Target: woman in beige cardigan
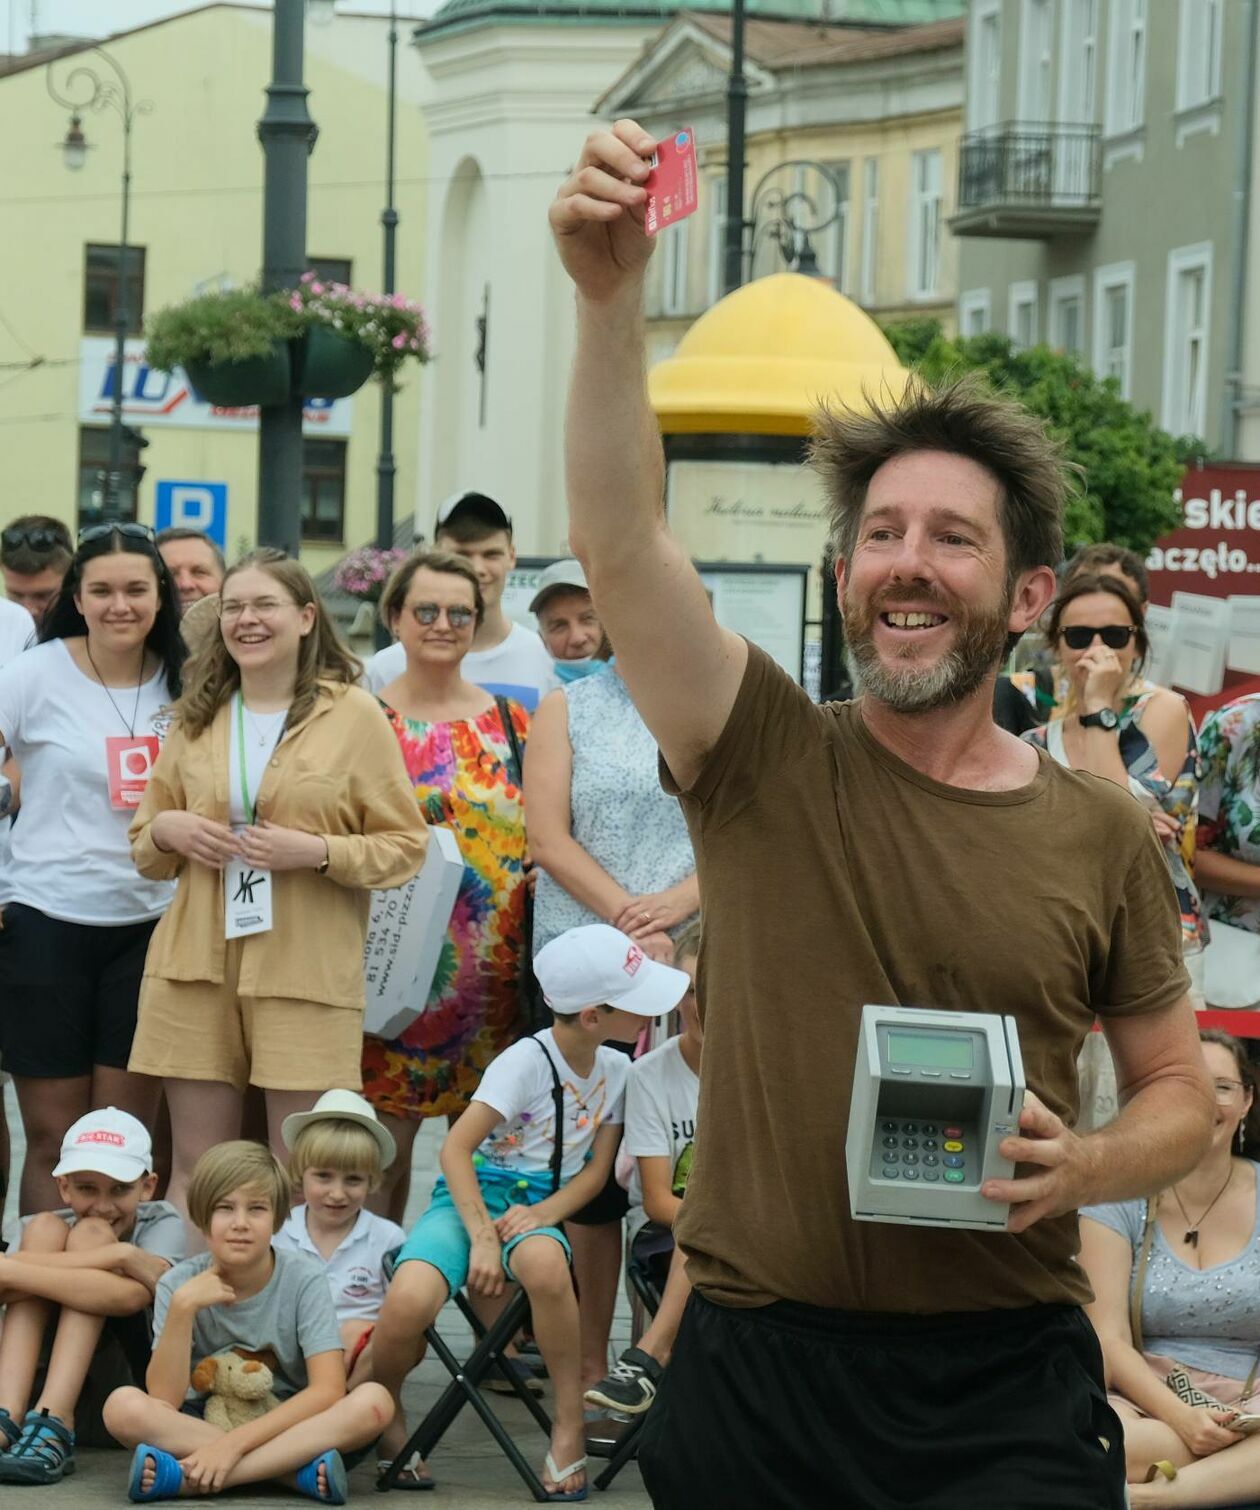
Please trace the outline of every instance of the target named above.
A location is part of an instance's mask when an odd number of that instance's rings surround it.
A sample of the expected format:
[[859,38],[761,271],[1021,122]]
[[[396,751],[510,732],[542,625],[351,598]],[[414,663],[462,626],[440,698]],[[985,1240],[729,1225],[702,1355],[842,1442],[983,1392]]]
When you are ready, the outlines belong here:
[[256,551],[232,568],[222,586],[219,633],[207,641],[188,670],[173,724],[131,828],[132,858],[146,878],[178,878],[177,895],[149,945],[130,1069],[163,1077],[174,1132],[170,1198],[181,1205],[192,1166],[205,1149],[239,1134],[243,1093],[249,1083],[265,1090],[270,1144],[282,1155],[281,1123],[330,1087],[358,1088],[364,1000],[362,957],[370,890],[398,887],[417,874],[428,840],[394,735],[375,700],[354,685],[359,665],[342,646],[303,567],[275,551]]

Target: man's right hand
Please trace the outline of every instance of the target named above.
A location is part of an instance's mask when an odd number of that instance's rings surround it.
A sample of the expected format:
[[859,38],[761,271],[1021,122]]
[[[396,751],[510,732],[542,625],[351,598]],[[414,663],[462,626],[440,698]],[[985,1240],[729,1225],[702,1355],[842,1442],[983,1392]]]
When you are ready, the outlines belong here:
[[187,1281],[174,1292],[171,1303],[177,1303],[190,1314],[211,1306],[220,1305],[230,1305],[236,1301],[236,1292],[214,1268],[208,1268]]
[[647,194],[642,185],[650,171],[649,159],[656,145],[651,136],[635,122],[623,118],[609,131],[594,132],[587,138],[577,165],[550,206],[549,219],[562,263],[582,296],[593,303],[609,302],[641,280],[655,243],[644,232],[644,210]]

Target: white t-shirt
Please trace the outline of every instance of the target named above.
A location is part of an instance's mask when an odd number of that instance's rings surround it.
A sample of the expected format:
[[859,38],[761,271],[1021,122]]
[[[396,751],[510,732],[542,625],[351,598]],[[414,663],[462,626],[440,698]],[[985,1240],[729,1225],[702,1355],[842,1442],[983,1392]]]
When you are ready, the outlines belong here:
[[[253,713],[246,709],[244,724],[245,777],[251,803],[256,809],[258,792],[267,766],[283,733],[288,710],[270,714]],[[240,714],[238,701],[233,697],[229,733],[229,821],[234,828],[242,828],[251,822],[251,815],[246,811],[242,787],[240,754],[241,744],[238,728]]]
[[671,1165],[673,1194],[682,1196],[690,1173],[700,1082],[683,1057],[677,1035],[632,1064],[626,1092],[624,1151],[635,1159],[629,1189],[630,1208],[627,1219],[631,1241],[647,1222],[638,1159],[642,1157],[669,1157]]
[[552,1028],[536,1034],[537,1043],[525,1037],[507,1049],[489,1064],[472,1099],[490,1105],[504,1117],[477,1150],[485,1165],[506,1174],[548,1175],[554,1146],[554,1112],[553,1079],[538,1045],[542,1043],[558,1071],[564,1096],[564,1155],[560,1173],[564,1184],[580,1172],[589,1155],[597,1132],[604,1123],[620,1124],[623,1120],[625,1088],[630,1062],[626,1055],[604,1045],[598,1047],[589,1077],[579,1078],[556,1046]]
[[[542,697],[559,685],[551,660],[538,634],[514,622],[506,638],[490,650],[469,652],[462,661],[461,672],[464,678],[494,695],[501,695],[518,702],[532,713]],[[406,668],[406,656],[402,645],[396,642],[378,652],[366,662],[362,684],[375,694],[402,675]]]
[[25,608],[6,599],[0,599],[0,668],[5,665],[34,642],[36,634],[34,620]]
[[126,735],[135,708],[134,735],[165,735],[171,699],[162,670],[138,689],[106,688],[80,671],[64,641],[57,639],[35,646],[0,670],[0,734],[6,737],[22,769],[21,810],[11,832],[11,855],[0,882],[0,903],[19,902],[60,920],[97,925],[137,923],[161,916],[174,895],[175,883],[141,879],[132,864],[127,834],[133,811],[111,807],[105,740]]
[[307,1230],[307,1205],[301,1204],[294,1208],[273,1241],[275,1249],[310,1254],[323,1266],[327,1275],[338,1322],[359,1319],[375,1322],[383,1304],[387,1284],[384,1272],[384,1260],[387,1254],[401,1246],[407,1235],[398,1224],[363,1209],[354,1226],[328,1260],[323,1258]]

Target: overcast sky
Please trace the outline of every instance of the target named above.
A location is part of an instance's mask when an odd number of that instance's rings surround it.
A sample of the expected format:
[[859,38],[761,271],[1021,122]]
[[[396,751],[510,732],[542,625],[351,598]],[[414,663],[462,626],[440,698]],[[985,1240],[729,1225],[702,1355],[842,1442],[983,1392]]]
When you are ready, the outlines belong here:
[[[5,28],[0,36],[0,51],[24,52],[31,32],[103,37],[162,17],[201,7],[197,0],[0,0],[0,23]],[[442,0],[397,0],[397,12],[400,18],[420,19],[432,14]],[[340,0],[339,8],[349,11],[388,13],[390,0]],[[240,0],[269,10],[269,0]]]

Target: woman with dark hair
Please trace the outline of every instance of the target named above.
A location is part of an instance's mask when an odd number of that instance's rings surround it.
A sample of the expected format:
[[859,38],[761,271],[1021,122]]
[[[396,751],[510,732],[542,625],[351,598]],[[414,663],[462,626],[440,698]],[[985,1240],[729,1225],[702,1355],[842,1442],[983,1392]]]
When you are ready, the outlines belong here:
[[1064,765],[1101,776],[1127,787],[1148,810],[1163,846],[1180,904],[1184,947],[1189,958],[1200,955],[1207,937],[1202,906],[1192,875],[1200,768],[1194,727],[1183,697],[1144,680],[1140,673],[1150,651],[1141,606],[1129,584],[1118,576],[1080,573],[1063,584],[1048,614],[1047,637],[1059,663],[1055,681],[1068,690],[1052,721],[1022,736]]
[[362,958],[370,889],[398,887],[415,875],[423,860],[426,836],[396,744],[374,700],[355,686],[360,665],[343,647],[304,568],[278,551],[260,550],[244,557],[225,576],[219,605],[220,629],[194,656],[168,739],[131,828],[132,854],[140,874],[178,884],[170,911],[154,935],[145,968],[131,1068],[162,1079],[171,1112],[174,1151],[169,1197],[182,1205],[193,1164],[207,1148],[238,1136],[244,1091],[249,1083],[264,1089],[272,1150],[283,1155],[281,1124],[288,1114],[308,1109],[324,1089],[358,1087],[364,1001]]
[[0,670],[0,746],[11,745],[21,773],[10,858],[0,882],[0,1036],[5,1066],[14,1077],[28,1145],[21,1186],[21,1211],[49,1210],[61,1204],[51,1174],[65,1129],[89,1110],[113,1104],[152,1124],[159,1094],[158,1082],[128,1071],[145,952],[157,920],[170,902],[173,889],[166,880],[137,877],[128,849],[127,827],[149,779],[177,695],[183,654],[175,589],[147,526],[125,522],[83,529],[59,594],[42,622],[41,642]]
[[1221,1506],[1255,1502],[1260,1481],[1260,1438],[1229,1429],[1236,1414],[1257,1414],[1260,1347],[1260,1216],[1257,1113],[1254,1074],[1241,1043],[1223,1032],[1209,1030],[1199,1033],[1216,1098],[1216,1126],[1206,1154],[1187,1176],[1155,1197],[1081,1209],[1081,1260],[1096,1297],[1087,1310],[1103,1349],[1111,1402],[1123,1425],[1132,1506]]
[[381,596],[381,617],[404,650],[406,670],[378,694],[405,761],[416,803],[430,823],[447,825],[457,838],[465,867],[436,974],[423,1011],[397,1041],[367,1037],[363,1057],[364,1090],[394,1137],[399,1152],[376,1198],[378,1209],[401,1221],[409,1182],[413,1141],[423,1118],[462,1113],[479,1083],[484,1067],[516,1037],[525,901],[526,840],[520,765],[530,717],[521,705],[466,681],[461,669],[485,610],[477,575],[467,561],[451,553],[418,551],[400,565]]

